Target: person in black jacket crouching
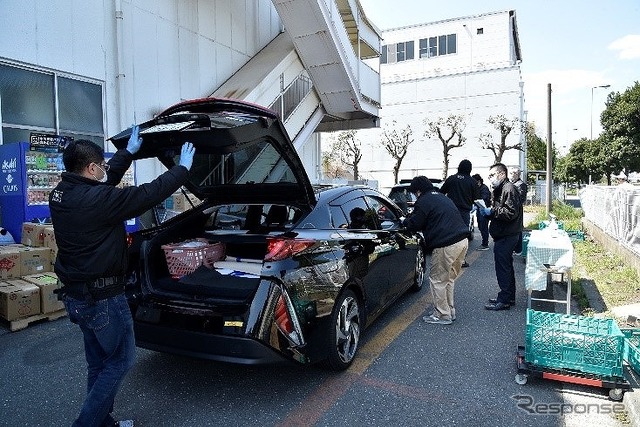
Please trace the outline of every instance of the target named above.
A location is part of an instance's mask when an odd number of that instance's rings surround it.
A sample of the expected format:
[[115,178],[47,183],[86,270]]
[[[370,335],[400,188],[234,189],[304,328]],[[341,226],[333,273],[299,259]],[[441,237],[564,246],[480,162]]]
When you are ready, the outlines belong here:
[[54,269],[62,285],[60,292],[71,322],[78,324],[83,334],[86,360],[88,365],[87,394],[79,415],[72,426],[85,426],[134,425],[131,420],[116,422],[111,415],[115,396],[122,381],[135,360],[135,346],[132,316],[124,292],[128,259],[125,224],[125,220],[138,216],[170,196],[187,181],[195,152],[193,145],[187,142],[183,145],[179,163],[150,183],[123,188],[116,188],[143,142],[135,125],[126,149],[118,150],[109,162],[105,163],[103,148],[88,140],[73,141],[63,151],[63,160],[66,171],[62,173],[62,179],[50,194],[49,207],[59,250]]
[[427,251],[432,251],[429,279],[434,305],[434,312],[430,315],[423,317],[424,321],[428,323],[448,325],[457,318],[454,303],[454,284],[461,271],[462,265],[468,249],[468,225],[463,220],[454,202],[435,188],[427,177],[421,176],[413,178],[408,190],[417,196],[411,216],[404,220],[403,224],[411,231],[423,231]]

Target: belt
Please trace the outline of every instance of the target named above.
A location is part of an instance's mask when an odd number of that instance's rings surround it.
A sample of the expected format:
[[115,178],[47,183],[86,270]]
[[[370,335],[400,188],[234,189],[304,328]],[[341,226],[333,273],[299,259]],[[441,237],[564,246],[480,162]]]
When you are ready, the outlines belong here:
[[66,295],[76,299],[100,300],[112,297],[124,292],[124,286],[126,283],[126,276],[114,276],[95,279],[95,280],[82,283],[76,283],[64,286],[54,291],[60,299]]
[[126,276],[122,275],[123,276],[116,276],[100,278],[96,279],[87,283],[90,289],[103,289],[111,286],[118,285],[124,285],[126,282]]

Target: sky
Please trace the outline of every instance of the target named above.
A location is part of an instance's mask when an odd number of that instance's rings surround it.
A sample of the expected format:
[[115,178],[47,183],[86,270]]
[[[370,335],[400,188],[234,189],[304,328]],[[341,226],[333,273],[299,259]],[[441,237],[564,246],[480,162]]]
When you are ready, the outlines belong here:
[[[421,0],[359,0],[367,18],[381,30],[505,10],[515,10],[522,56],[521,68],[528,121],[535,123],[538,136],[546,140],[548,132],[548,94],[547,85],[551,83],[552,139],[556,147],[564,155],[572,142],[581,138],[596,138],[602,130],[599,119],[609,93],[625,91],[640,79],[640,0],[614,0],[606,1],[584,0],[453,0],[446,1]],[[607,89],[596,86],[611,85]]]

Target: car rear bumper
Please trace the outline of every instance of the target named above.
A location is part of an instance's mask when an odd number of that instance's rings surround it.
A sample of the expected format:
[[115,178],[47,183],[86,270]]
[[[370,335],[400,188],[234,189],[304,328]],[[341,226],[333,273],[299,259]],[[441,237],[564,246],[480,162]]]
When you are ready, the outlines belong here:
[[258,364],[272,364],[283,363],[291,360],[260,341],[246,337],[214,335],[205,333],[173,328],[163,325],[136,322],[134,326],[137,346],[151,350],[211,360],[251,365]]

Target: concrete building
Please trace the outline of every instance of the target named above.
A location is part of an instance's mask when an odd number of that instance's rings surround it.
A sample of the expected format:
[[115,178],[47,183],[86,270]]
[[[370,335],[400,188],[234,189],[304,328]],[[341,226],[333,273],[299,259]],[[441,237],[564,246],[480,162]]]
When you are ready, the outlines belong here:
[[[401,166],[399,178],[409,178],[421,174],[434,178],[443,178],[443,148],[439,139],[425,137],[425,120],[433,121],[453,114],[463,116],[466,126],[462,134],[467,139],[462,147],[451,149],[448,175],[456,172],[458,163],[465,158],[471,160],[475,171],[486,177],[489,167],[494,161],[494,153],[481,147],[479,140],[481,134],[490,133],[495,143],[500,142],[500,133],[486,121],[491,116],[503,115],[507,118],[525,119],[523,87],[520,69],[521,55],[515,11],[509,10],[398,28],[384,31],[380,70],[382,90],[381,128],[358,131],[358,138],[366,148],[360,166],[362,178],[377,180],[383,192],[393,184],[393,159],[380,144],[382,132],[394,128],[400,131],[410,124],[414,141],[409,147],[409,151]],[[524,169],[526,165],[524,153],[513,149],[505,152],[501,161],[506,164],[519,164]],[[518,126],[506,137],[507,146],[523,142],[520,130]]]
[[[135,123],[146,121],[167,107],[182,100],[212,96],[240,99],[271,107],[281,113],[290,136],[299,151],[312,180],[318,179],[320,172],[320,146],[316,131],[371,127],[379,124],[380,82],[377,62],[373,68],[363,60],[378,57],[380,49],[380,34],[365,17],[357,0],[83,0],[3,0],[0,20],[0,144],[28,141],[33,132],[91,139],[101,144],[109,137]],[[163,169],[157,162],[138,162],[137,173],[138,182],[148,181]]]

